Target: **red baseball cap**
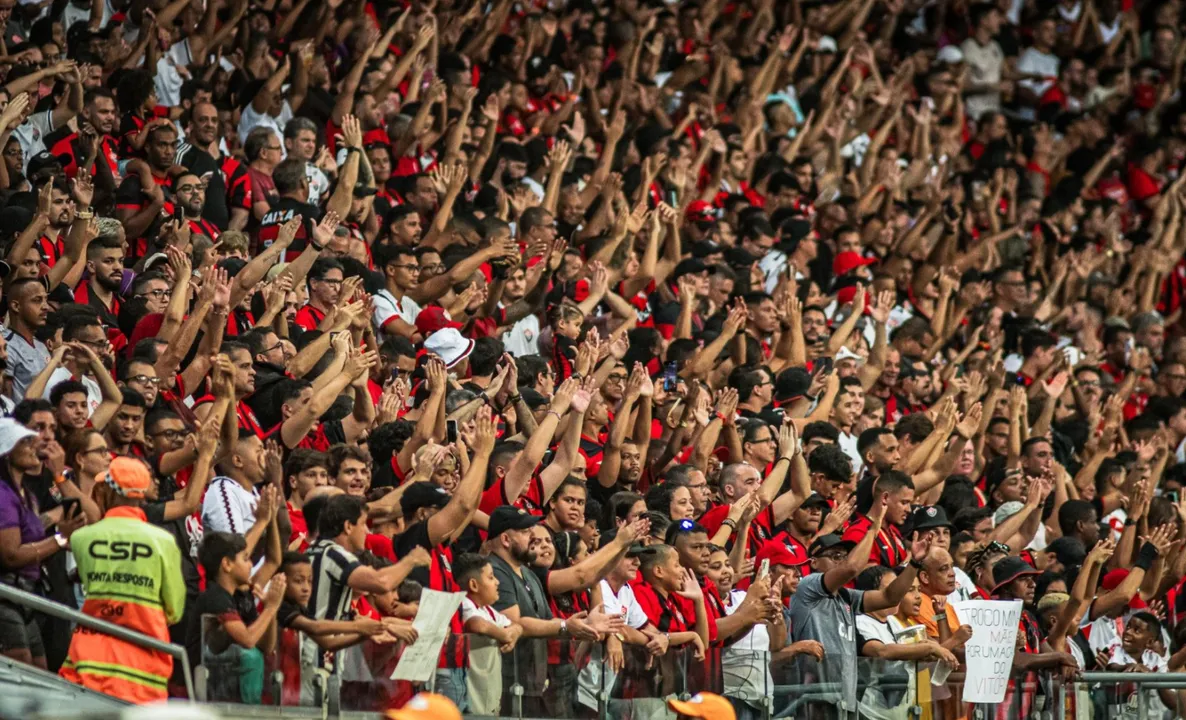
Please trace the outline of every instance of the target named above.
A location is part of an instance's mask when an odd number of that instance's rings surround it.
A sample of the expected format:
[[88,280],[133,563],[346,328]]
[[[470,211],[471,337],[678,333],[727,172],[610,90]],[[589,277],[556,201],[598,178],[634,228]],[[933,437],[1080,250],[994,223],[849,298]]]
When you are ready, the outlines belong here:
[[789,567],[796,567],[806,564],[809,559],[805,553],[794,552],[782,543],[775,541],[768,541],[763,544],[755,558],[756,563],[760,565],[763,560],[769,559],[771,565],[781,565]]
[[846,274],[859,267],[869,265],[875,263],[877,259],[871,258],[866,258],[855,252],[849,251],[840,253],[834,258],[833,267],[834,275],[841,276]]
[[415,324],[418,332],[425,337],[441,329],[448,328],[461,329],[463,325],[452,320],[447,311],[438,306],[430,306],[421,310],[416,319]]

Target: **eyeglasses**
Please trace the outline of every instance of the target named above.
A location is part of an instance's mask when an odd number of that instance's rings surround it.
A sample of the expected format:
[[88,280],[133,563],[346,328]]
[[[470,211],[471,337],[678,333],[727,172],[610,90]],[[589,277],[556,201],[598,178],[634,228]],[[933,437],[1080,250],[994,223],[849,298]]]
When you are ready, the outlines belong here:
[[138,297],[142,297],[150,295],[153,297],[158,299],[171,297],[172,291],[171,289],[157,289],[145,291],[139,294]]
[[263,350],[260,354],[266,354],[283,347],[283,342],[279,340],[276,344],[270,347]]
[[176,429],[167,429],[152,433],[154,436],[163,437],[171,441],[181,439],[188,435],[189,431],[185,429],[178,430]]
[[423,271],[424,268],[418,265],[404,264],[393,264],[390,266],[399,269],[403,269],[414,273]]
[[421,272],[438,272],[443,271],[445,267],[444,263],[437,263],[433,264],[422,264],[419,268]]
[[627,380],[628,376],[625,374],[612,374],[607,377],[607,382],[623,382]]
[[97,447],[78,452],[79,455],[88,455],[98,453],[105,454],[109,453],[109,448],[106,446]]
[[80,339],[75,341],[77,342],[97,350],[104,350],[108,347],[109,343],[106,339],[89,341]]
[[160,385],[161,379],[158,377],[152,377],[144,375],[138,375],[127,378],[127,382],[147,385],[155,387]]
[[335,286],[341,286],[345,280],[341,279],[337,279],[321,278],[316,281],[321,282]]
[[175,188],[175,192],[179,194],[182,193],[190,193],[203,191],[204,187],[200,185],[190,184],[182,185]]

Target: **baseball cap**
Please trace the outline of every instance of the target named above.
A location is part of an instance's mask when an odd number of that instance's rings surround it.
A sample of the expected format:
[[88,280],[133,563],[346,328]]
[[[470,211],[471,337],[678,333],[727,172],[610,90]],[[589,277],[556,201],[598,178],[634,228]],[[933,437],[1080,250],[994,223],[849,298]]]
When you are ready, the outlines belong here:
[[[1106,592],[1116,589],[1127,577],[1130,571],[1128,568],[1116,568],[1105,574],[1101,580],[1101,587]],[[1141,610],[1147,608],[1146,604],[1140,596],[1139,592],[1134,594],[1129,603],[1130,610]]]
[[999,560],[993,568],[994,594],[1003,586],[1008,584],[1021,577],[1040,575],[1039,571],[1018,556],[1010,556]]
[[706,720],[736,720],[736,714],[730,702],[721,696],[711,693],[702,692],[695,695],[685,702],[673,698],[668,700],[668,705],[671,710],[681,715]]
[[401,708],[389,710],[386,714],[387,720],[461,720],[462,716],[455,704],[447,698],[441,695],[432,693],[419,693],[413,697]]
[[762,545],[755,557],[755,562],[760,565],[763,560],[769,560],[771,565],[780,565],[790,567],[797,567],[805,564],[810,560],[805,553],[793,551],[781,542],[775,541],[768,541]]
[[11,418],[0,418],[0,456],[8,456],[19,442],[30,437],[35,437],[37,433]]
[[43,151],[34,155],[29,161],[27,167],[27,176],[31,177],[43,170],[53,168],[61,170],[62,164],[58,157],[47,151]]
[[842,548],[850,551],[855,546],[855,543],[843,540],[841,536],[835,533],[831,533],[819,537],[811,544],[808,554],[813,557],[825,551],[835,548]]
[[953,45],[949,45],[940,49],[936,57],[936,61],[940,63],[953,64],[957,64],[963,62],[964,58],[963,54],[959,47]]
[[442,329],[449,328],[462,329],[462,324],[452,320],[450,315],[444,308],[437,306],[430,306],[422,309],[416,317],[415,324],[417,331],[422,335],[426,337]]
[[124,497],[134,499],[143,499],[153,480],[145,463],[135,458],[122,456],[113,459],[110,464],[108,470],[103,477],[103,481],[117,493]]
[[365,183],[357,182],[353,189],[353,196],[357,198],[363,198],[373,196],[377,194],[377,189]]
[[877,259],[863,257],[858,253],[851,251],[838,253],[833,262],[833,269],[834,275],[839,276],[843,275],[859,267],[866,266],[875,263]]
[[436,355],[445,363],[447,368],[451,368],[466,358],[472,352],[474,345],[474,340],[463,337],[456,328],[448,327],[438,330],[427,337],[424,343],[424,349]]
[[410,484],[400,499],[401,509],[405,517],[409,517],[419,509],[423,507],[441,508],[448,504],[450,497],[444,489],[434,483],[427,481],[421,481]]
[[491,513],[488,528],[488,538],[492,539],[509,530],[518,530],[530,528],[539,523],[541,519],[537,516],[529,514],[525,510],[507,505],[496,507]]
[[801,509],[810,509],[816,507],[821,508],[826,508],[830,507],[828,500],[823,496],[816,492],[814,492],[806,498],[801,505]]
[[685,211],[685,219],[689,222],[710,222],[714,221],[714,212],[711,204],[706,201],[698,200],[689,204]]
[[943,508],[938,506],[927,506],[917,508],[911,516],[911,530],[920,532],[931,529],[943,527],[952,528],[952,524],[949,521]]

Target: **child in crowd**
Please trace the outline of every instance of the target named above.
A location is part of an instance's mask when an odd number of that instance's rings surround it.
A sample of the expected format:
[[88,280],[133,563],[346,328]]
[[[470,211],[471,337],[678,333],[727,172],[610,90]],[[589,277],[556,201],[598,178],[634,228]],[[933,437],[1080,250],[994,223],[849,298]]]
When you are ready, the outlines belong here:
[[453,561],[454,580],[467,596],[462,599],[460,610],[465,632],[479,636],[470,638],[469,668],[466,674],[466,686],[468,697],[468,712],[480,715],[497,715],[501,704],[502,688],[502,660],[499,654],[509,652],[515,647],[524,629],[493,608],[499,597],[499,583],[487,558],[474,553],[464,553]]
[[[254,578],[247,540],[241,535],[222,532],[207,532],[199,549],[199,561],[206,572],[207,588],[197,599],[193,618],[196,625],[189,634],[191,663],[205,667],[209,674],[207,700],[259,704],[262,698],[264,670],[264,654],[272,652],[276,639],[276,616],[286,592],[286,579],[283,573],[268,578],[260,575],[265,572],[270,575],[271,567],[264,567]],[[261,609],[257,608],[252,588],[270,580]]]

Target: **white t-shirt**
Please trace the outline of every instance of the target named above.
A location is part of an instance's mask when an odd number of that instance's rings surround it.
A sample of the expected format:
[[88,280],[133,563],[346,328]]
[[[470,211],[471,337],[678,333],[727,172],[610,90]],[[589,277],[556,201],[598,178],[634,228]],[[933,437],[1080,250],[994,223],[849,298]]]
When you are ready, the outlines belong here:
[[[96,381],[87,376],[83,375],[80,380],[87,390],[88,417],[92,416],[102,401],[101,389]],[[43,398],[49,401],[53,389],[60,383],[73,378],[71,372],[65,368],[59,367],[52,373],[43,393]]]
[[[502,338],[505,348],[512,356],[517,357],[539,353],[538,341],[541,329],[538,315],[532,313],[514,323]],[[505,307],[500,303],[499,307]]]
[[[612,687],[616,681],[616,673],[605,666],[603,645],[599,643],[593,646],[590,656],[590,661],[582,668],[578,677],[577,698],[578,703],[592,709],[598,709],[598,697],[603,687]],[[649,623],[647,617],[639,605],[629,584],[625,584],[615,593],[607,580],[600,580],[603,609],[606,615],[621,615],[626,625],[635,629],[640,629]],[[635,647],[625,651],[637,655],[641,650]]]
[[43,112],[31,114],[27,120],[13,131],[21,146],[23,154],[23,167],[27,169],[27,164],[33,156],[47,149],[44,143],[44,137],[55,130],[51,109]]
[[255,111],[250,103],[243,109],[238,127],[240,142],[245,143],[248,135],[254,128],[261,126],[270,127],[275,131],[278,140],[282,140],[284,136],[284,129],[287,123],[294,116],[293,111],[287,100],[284,100],[279,116],[274,117],[266,113],[259,113]]
[[859,476],[863,469],[863,462],[858,451],[858,437],[852,434],[841,431],[839,435],[838,444],[852,462],[853,472]]
[[[997,42],[992,39],[986,46],[980,46],[974,38],[968,38],[960,46],[965,62],[969,69],[969,80],[974,85],[996,86],[1001,80],[1001,75],[1004,62],[1004,54]],[[966,111],[971,118],[977,119],[986,111],[1001,111],[1001,93],[995,89],[984,93],[968,96],[966,103]]]
[[513,622],[503,614],[496,610],[491,606],[485,606],[479,607],[467,596],[462,598],[460,608],[461,617],[463,625],[471,619],[478,618],[485,620],[501,628],[510,626]]
[[[407,323],[413,325],[422,309],[407,293],[398,301],[388,290],[384,289],[373,295],[373,322],[378,333],[383,334],[387,324],[397,317]],[[386,333],[390,336],[395,333]]]
[[180,90],[186,79],[177,68],[190,65],[193,61],[191,49],[187,38],[173,45],[158,59],[154,84],[160,103],[167,106],[176,106],[181,104]]
[[259,498],[259,493],[257,489],[246,490],[234,479],[222,475],[211,480],[204,497],[201,515],[202,524],[205,532],[228,532],[242,535],[247,533],[255,522],[255,511]]
[[1027,74],[1034,74],[1042,76],[1044,80],[1023,80],[1018,84],[1029,89],[1039,97],[1054,83],[1058,76],[1060,62],[1058,57],[1050,53],[1044,53],[1033,47],[1025,49],[1018,62],[1017,68],[1019,72]]

